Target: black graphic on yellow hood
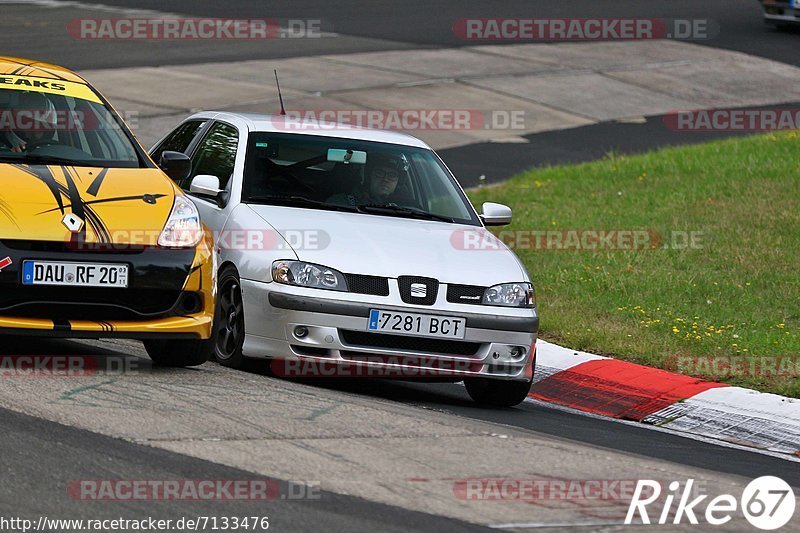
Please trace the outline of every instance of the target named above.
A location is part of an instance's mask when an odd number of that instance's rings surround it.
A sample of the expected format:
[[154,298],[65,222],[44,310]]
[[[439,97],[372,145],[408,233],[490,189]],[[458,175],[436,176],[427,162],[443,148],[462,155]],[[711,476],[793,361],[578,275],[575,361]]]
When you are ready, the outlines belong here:
[[16,221],[13,217],[11,210],[6,201],[0,198],[0,214],[4,217],[10,222],[18,229],[20,229]]
[[87,193],[91,195],[96,197],[108,171],[109,169],[105,168],[100,171],[87,190]]
[[[106,169],[79,167],[9,164],[2,164],[0,168],[0,218],[0,238],[31,240],[51,240],[109,244],[156,244],[158,235],[171,211],[174,197],[174,188],[158,169]],[[85,222],[80,231],[74,234],[63,225],[62,220],[67,213],[72,213]]]

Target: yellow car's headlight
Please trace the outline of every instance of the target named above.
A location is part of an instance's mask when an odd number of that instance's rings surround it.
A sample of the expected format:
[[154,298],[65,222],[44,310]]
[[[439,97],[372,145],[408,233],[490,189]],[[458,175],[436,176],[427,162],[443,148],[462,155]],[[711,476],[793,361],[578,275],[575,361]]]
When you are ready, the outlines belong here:
[[175,248],[188,248],[196,246],[202,238],[203,234],[199,213],[193,202],[186,197],[178,194],[175,199],[171,213],[158,239],[158,245],[162,247]]

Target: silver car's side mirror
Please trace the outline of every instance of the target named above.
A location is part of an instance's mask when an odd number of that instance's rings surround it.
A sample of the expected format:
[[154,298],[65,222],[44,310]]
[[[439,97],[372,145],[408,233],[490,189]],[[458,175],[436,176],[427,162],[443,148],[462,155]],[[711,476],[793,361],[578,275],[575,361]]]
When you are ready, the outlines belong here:
[[511,208],[505,205],[496,203],[486,202],[482,204],[482,213],[480,217],[483,222],[486,226],[498,226],[507,225],[512,222],[512,212]]
[[208,175],[197,175],[192,180],[190,186],[190,192],[193,193],[213,197],[218,197],[222,191],[220,188],[220,184],[219,180],[216,176]]

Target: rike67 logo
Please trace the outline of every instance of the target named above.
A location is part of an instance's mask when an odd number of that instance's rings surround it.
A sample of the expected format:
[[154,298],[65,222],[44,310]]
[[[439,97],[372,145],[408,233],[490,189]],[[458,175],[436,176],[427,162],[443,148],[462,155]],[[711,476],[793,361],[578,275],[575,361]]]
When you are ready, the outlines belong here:
[[669,523],[676,524],[689,523],[695,525],[699,524],[701,519],[710,525],[719,526],[730,522],[739,509],[751,525],[762,530],[775,530],[784,526],[791,520],[795,510],[796,502],[794,493],[790,485],[780,478],[772,476],[763,476],[752,481],[746,486],[738,500],[735,496],[728,494],[719,495],[708,501],[709,495],[699,493],[694,487],[694,480],[689,478],[681,488],[681,482],[673,481],[668,486],[668,491],[662,496],[662,486],[658,481],[648,480],[638,480],[625,520],[626,525],[656,523],[662,525]]

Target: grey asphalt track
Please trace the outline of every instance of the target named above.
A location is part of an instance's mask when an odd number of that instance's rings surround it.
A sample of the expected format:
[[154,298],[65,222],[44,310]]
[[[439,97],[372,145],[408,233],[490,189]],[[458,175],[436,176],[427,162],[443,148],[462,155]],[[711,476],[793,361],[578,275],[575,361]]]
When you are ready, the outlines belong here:
[[[338,33],[336,38],[275,39],[266,41],[118,41],[74,39],[65,28],[79,17],[111,16],[92,8],[93,3],[63,3],[68,9],[53,10],[36,3],[4,6],[0,29],[0,50],[2,54],[30,57],[79,69],[172,65],[215,61],[280,58],[384,50],[450,47],[477,44],[457,39],[451,27],[458,19],[472,17],[526,17],[547,18],[570,17],[647,17],[671,19],[710,19],[720,31],[711,39],[695,42],[700,45],[739,51],[799,66],[800,31],[779,31],[764,23],[756,0],[676,0],[669,2],[622,0],[601,2],[581,0],[567,4],[559,0],[538,0],[535,4],[522,0],[489,3],[479,0],[456,1],[387,1],[351,0],[333,3],[319,0],[304,0],[293,2],[212,1],[109,0],[101,4],[125,9],[150,10],[188,16],[239,18],[271,18],[284,23],[289,19],[320,20],[323,28]],[[440,153],[464,186],[475,186],[482,174],[488,183],[502,180],[531,167],[590,161],[611,152],[636,153],[666,146],[697,143],[733,135],[728,132],[675,132],[661,126],[659,117],[652,117],[644,124],[602,123],[575,129],[527,135],[528,143],[484,143],[444,150]]]
[[[290,19],[320,19],[323,28],[337,33],[339,37],[322,39],[275,39],[267,41],[100,41],[73,39],[66,30],[69,23],[83,17],[110,16],[91,7],[91,2],[79,4],[64,3],[69,9],[47,9],[36,3],[4,6],[0,30],[0,50],[4,54],[31,57],[79,69],[187,64],[214,61],[296,57],[311,55],[402,49],[449,47],[477,44],[457,39],[451,28],[456,20],[469,17],[656,17],[672,19],[711,19],[720,30],[716,37],[695,43],[744,52],[799,66],[800,31],[779,31],[764,23],[756,0],[712,0],[704,2],[681,0],[666,2],[619,0],[612,2],[538,0],[535,4],[521,0],[493,3],[471,0],[460,2],[439,1],[383,2],[352,0],[334,3],[316,0],[290,2],[257,2],[233,0],[222,3],[209,0],[163,2],[151,0],[108,0],[104,5],[125,9],[143,9],[189,16],[240,18],[249,17],[271,18],[284,23]],[[444,150],[440,153],[464,186],[478,185],[480,176],[485,176],[485,184],[501,180],[532,167],[589,161],[605,156],[607,152],[636,153],[668,146],[691,144],[733,135],[728,132],[674,132],[660,124],[660,117],[652,117],[644,124],[602,123],[579,128],[529,135],[527,143],[483,143]]]
[[[534,167],[541,167],[588,162],[607,157],[611,154],[628,155],[665,148],[751,135],[754,133],[728,131],[688,132],[676,132],[664,126],[663,116],[653,116],[640,123],[607,122],[581,127],[540,133],[525,136],[529,143],[483,143],[441,150],[440,155],[465,188],[495,183]],[[797,104],[789,103],[784,107],[796,109]]]
[[[368,51],[465,45],[451,33],[452,22],[464,17],[632,17],[711,18],[720,25],[720,35],[702,45],[741,51],[800,66],[798,32],[779,32],[763,24],[756,0],[678,0],[667,2],[621,0],[613,2],[542,0],[533,3],[523,0],[490,3],[483,0],[378,2],[366,0],[343,1],[249,2],[244,0],[212,1],[105,0],[104,4],[199,16],[321,19],[342,37],[336,39],[260,42],[202,43],[103,43],[78,41],[58,32],[72,19],[86,15],[87,9],[79,6],[55,19],[42,14],[47,10],[33,5],[1,6],[6,31],[0,32],[0,53],[40,59],[78,69],[207,62]],[[0,516],[48,516],[66,518],[142,517],[175,518],[194,515],[253,515],[256,504],[244,502],[132,502],[99,506],[67,498],[65,487],[69,480],[106,477],[143,479],[252,478],[253,474],[194,458],[112,438],[0,409],[3,482],[0,486]],[[433,410],[596,447],[749,478],[773,474],[800,488],[800,471],[796,463],[601,419],[589,418],[533,403],[502,410],[476,408],[459,385],[386,382],[319,383],[318,387],[388,400],[413,409]],[[529,136],[527,144],[480,144],[441,152],[465,186],[476,185],[481,174],[491,183],[533,166],[595,160],[610,151],[634,153],[665,146],[701,142],[729,134],[676,133],[662,127],[657,116],[641,124],[608,123]],[[276,502],[263,506],[276,530],[387,531],[465,531],[479,528],[465,523],[326,492],[320,501]],[[7,349],[18,354],[23,346],[28,353],[82,353],[68,341],[23,341]],[[257,372],[251,376],[268,387],[273,378]],[[97,343],[97,353],[115,352],[107,344]]]
[[0,433],[0,466],[3,482],[0,486],[0,517],[32,519],[35,523],[42,516],[52,519],[87,519],[98,520],[122,518],[136,520],[152,517],[159,520],[204,517],[268,517],[271,529],[282,531],[462,531],[480,531],[484,528],[454,520],[401,509],[352,497],[322,492],[312,498],[300,500],[246,501],[169,501],[165,500],[97,501],[76,499],[67,493],[69,482],[84,480],[265,480],[254,474],[177,454],[100,435],[6,410],[0,408],[3,429]]
[[[13,17],[20,20],[14,31],[0,34],[0,51],[38,58],[44,57],[74,68],[89,68],[207,62],[212,60],[293,57],[313,54],[428,47],[449,47],[471,44],[457,38],[451,29],[455,21],[464,18],[534,17],[539,18],[623,18],[644,17],[674,19],[710,19],[719,29],[719,34],[699,44],[744,52],[800,66],[800,56],[797,52],[799,33],[779,31],[764,24],[757,0],[672,0],[668,2],[651,0],[578,0],[566,3],[561,0],[506,0],[502,2],[487,2],[483,0],[415,0],[401,1],[345,0],[337,2],[322,0],[298,0],[290,2],[237,0],[221,2],[214,0],[106,0],[96,3],[126,8],[146,9],[183,15],[234,18],[272,18],[282,22],[291,19],[316,19],[343,37],[340,41],[307,39],[278,39],[267,42],[181,43],[180,47],[169,41],[145,45],[140,42],[117,43],[80,41],[67,36],[64,29],[67,22],[80,16],[86,9],[77,9],[62,20],[44,21],[38,7],[3,8],[6,21]],[[40,13],[37,19],[28,15],[35,11]],[[40,31],[43,27],[53,28],[48,32]]]
[[[323,491],[319,500],[254,502],[242,501],[137,501],[115,502],[83,501],[69,497],[66,488],[70,481],[93,479],[144,479],[148,480],[197,479],[238,480],[260,478],[254,474],[195,458],[70,427],[0,408],[3,430],[0,434],[2,481],[0,485],[0,517],[100,519],[113,518],[140,519],[151,516],[158,519],[204,516],[269,516],[272,527],[279,531],[305,531],[324,527],[331,531],[470,531],[480,529],[474,525]],[[630,457],[640,457],[749,478],[775,474],[800,489],[800,469],[786,460],[687,438],[634,425],[578,415],[538,403],[527,403],[512,409],[488,409],[474,405],[461,385],[377,380],[305,380],[304,387],[355,396],[364,400],[389,401],[408,413],[434,411],[454,418],[490,422],[498,433],[512,430],[528,434],[534,439],[554,439],[588,445],[600,456],[604,450],[614,450]],[[25,339],[4,337],[3,353],[46,354],[80,353],[102,357],[129,354],[128,343],[77,343],[66,340]],[[279,391],[278,381],[256,365],[245,375],[256,389]],[[202,386],[203,373],[181,372],[180,379],[189,385]],[[536,469],[536,449],[527,460]],[[0,384],[13,385],[7,377]]]

